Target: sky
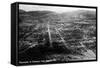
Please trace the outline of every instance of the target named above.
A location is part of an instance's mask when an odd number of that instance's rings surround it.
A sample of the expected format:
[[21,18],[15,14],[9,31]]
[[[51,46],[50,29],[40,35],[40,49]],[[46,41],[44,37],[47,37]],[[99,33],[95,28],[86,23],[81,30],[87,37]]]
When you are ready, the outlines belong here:
[[91,10],[95,11],[95,9],[86,8],[82,8],[72,7],[65,7],[53,6],[49,6],[35,5],[30,5],[20,4],[19,6],[19,10],[20,9],[27,11],[53,11],[59,13],[67,12],[79,10]]

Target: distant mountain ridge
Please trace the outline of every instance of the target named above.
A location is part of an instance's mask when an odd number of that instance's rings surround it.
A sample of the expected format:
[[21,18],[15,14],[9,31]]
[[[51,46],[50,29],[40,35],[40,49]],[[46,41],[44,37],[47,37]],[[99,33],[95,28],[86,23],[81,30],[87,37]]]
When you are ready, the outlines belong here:
[[36,20],[47,21],[45,20],[58,21],[69,22],[73,22],[77,20],[95,20],[96,18],[96,12],[95,11],[83,10],[79,10],[70,12],[58,13],[50,11],[28,11],[20,10],[19,8],[19,17],[21,21],[26,20]]

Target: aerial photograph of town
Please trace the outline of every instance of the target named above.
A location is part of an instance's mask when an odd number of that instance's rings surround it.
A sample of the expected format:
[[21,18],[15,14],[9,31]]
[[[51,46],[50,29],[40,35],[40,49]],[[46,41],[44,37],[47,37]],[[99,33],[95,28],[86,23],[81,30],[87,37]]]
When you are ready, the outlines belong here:
[[18,43],[18,57],[19,63],[41,63],[60,62],[64,62],[88,60],[96,60],[96,50],[97,46],[96,41],[96,9],[92,8],[88,8],[72,7],[53,6],[36,5],[19,4],[19,15],[18,28],[19,26],[18,35],[19,40]]

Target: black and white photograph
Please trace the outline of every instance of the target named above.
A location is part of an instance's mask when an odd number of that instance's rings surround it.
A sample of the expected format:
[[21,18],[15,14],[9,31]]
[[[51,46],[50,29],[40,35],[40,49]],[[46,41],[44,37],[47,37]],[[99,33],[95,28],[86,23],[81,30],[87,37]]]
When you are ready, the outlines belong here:
[[96,23],[97,25],[96,18],[96,9],[94,8],[77,7],[65,6],[52,6],[48,5],[26,4],[19,4],[18,13],[18,34],[18,63],[21,64],[31,64],[46,63],[53,63],[66,62],[81,61],[92,60],[96,60],[97,46],[96,42],[97,36],[96,29],[97,31]]

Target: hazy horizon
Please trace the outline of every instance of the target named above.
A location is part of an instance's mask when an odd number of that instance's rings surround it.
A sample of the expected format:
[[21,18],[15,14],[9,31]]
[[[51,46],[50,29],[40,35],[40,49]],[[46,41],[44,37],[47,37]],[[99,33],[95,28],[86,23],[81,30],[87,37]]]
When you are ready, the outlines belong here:
[[72,7],[65,7],[53,6],[49,6],[35,5],[28,5],[20,4],[19,6],[19,10],[20,9],[27,11],[51,11],[59,13],[68,12],[79,10],[88,10],[95,11],[95,9],[88,8],[84,8]]

